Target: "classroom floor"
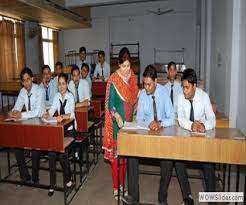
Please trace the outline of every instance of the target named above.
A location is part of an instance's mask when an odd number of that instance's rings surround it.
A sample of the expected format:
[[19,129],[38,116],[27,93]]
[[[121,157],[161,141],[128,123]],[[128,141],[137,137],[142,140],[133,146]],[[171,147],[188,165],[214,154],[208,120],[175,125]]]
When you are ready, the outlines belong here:
[[[115,205],[117,204],[113,196],[111,174],[111,170],[109,164],[104,162],[105,161],[101,157],[98,163],[94,168],[85,182],[72,201],[71,205]],[[47,196],[47,190],[21,186],[4,183],[0,183],[0,205],[63,205],[63,193],[56,191],[52,197]],[[160,176],[152,175],[140,175],[140,192],[141,202],[154,204],[158,204],[157,197]],[[181,193],[178,182],[176,177],[172,177],[171,183],[169,189],[169,194],[168,199],[169,205],[179,205],[182,201]],[[197,179],[189,179],[195,204],[198,204],[198,192],[203,190],[202,180]],[[4,175],[7,170],[5,158],[6,154],[0,152],[0,166],[2,175]],[[140,169],[147,171],[157,171],[158,173],[159,168],[155,166],[145,166],[141,165]],[[48,181],[48,173],[45,171],[40,171],[40,181]],[[200,175],[198,170],[188,170],[189,175],[190,174]],[[58,175],[58,180],[61,184],[62,179],[61,175]],[[18,178],[18,172],[12,177],[14,178]],[[12,162],[14,162],[14,158],[12,156]],[[233,182],[231,187],[234,187]]]

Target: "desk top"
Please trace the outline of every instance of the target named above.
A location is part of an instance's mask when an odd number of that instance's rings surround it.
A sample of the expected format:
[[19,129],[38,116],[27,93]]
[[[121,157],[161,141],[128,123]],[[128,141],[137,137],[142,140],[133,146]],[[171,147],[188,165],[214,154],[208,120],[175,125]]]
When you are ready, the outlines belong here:
[[127,131],[125,130],[121,130],[118,135],[118,154],[125,156],[133,156],[166,159],[186,160],[195,161],[214,162],[236,164],[246,164],[246,139],[242,132],[238,129],[230,128],[218,128],[208,131],[203,135],[197,134],[181,128],[179,127],[170,127],[168,128],[164,128],[158,131],[136,130]]
[[0,134],[1,132],[0,141],[0,146],[5,147],[32,149],[51,151],[64,152],[64,129],[68,128],[75,120],[66,120],[61,123],[47,123],[43,122],[40,118],[34,118],[26,120],[20,121],[13,121],[15,122],[10,121],[8,122],[4,121],[7,117],[7,115],[0,115]]

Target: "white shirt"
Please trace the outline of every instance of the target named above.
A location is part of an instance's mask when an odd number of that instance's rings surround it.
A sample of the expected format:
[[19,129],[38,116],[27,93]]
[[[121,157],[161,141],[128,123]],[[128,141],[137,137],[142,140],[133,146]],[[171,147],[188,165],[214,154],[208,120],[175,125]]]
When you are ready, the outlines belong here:
[[[86,100],[90,101],[91,95],[89,84],[86,79],[80,79],[79,85],[78,88],[79,102],[84,102],[82,101]],[[73,80],[72,79],[69,83],[68,88],[69,90],[73,95],[76,103],[77,101],[77,99],[76,88]]]
[[[182,89],[181,83],[179,81],[175,80],[173,84],[173,106],[176,114],[177,112],[177,102],[178,98],[177,100],[179,94],[183,92]],[[172,83],[169,81],[163,86],[167,89],[168,93],[168,94],[170,97],[171,99],[171,87]]]
[[98,74],[101,78],[102,76],[102,69],[103,71],[103,75],[105,80],[107,80],[109,78],[110,74],[110,67],[108,63],[104,62],[103,66],[99,63],[98,62],[95,68],[94,75],[92,76],[97,77]]
[[57,85],[58,78],[55,78],[51,80],[50,81],[48,85],[48,95],[49,99],[47,102],[46,97],[46,88],[43,83],[40,83],[40,86],[43,90],[44,88],[44,95],[45,103],[46,107],[51,106],[51,105],[53,101],[54,97],[58,91],[58,83]]
[[[23,87],[20,91],[17,100],[13,109],[11,110],[13,111],[17,111],[21,112],[23,108],[24,104],[25,105],[26,111],[21,113],[21,117],[26,119],[36,117],[41,117],[45,111],[45,106],[44,91],[39,85],[32,83],[32,87],[30,92],[28,93],[26,89]],[[28,107],[28,105],[29,99],[28,101],[28,96],[30,96],[30,102],[31,108],[29,111]]]
[[[195,94],[193,100],[194,120],[197,121],[201,121],[204,125],[206,130],[209,130],[215,128],[216,122],[215,114],[214,113],[212,109],[212,107],[208,94],[201,89],[200,88],[196,88]],[[191,104],[189,100],[185,99],[185,97],[183,93],[181,93],[178,97],[178,119],[180,126],[186,129],[191,130],[192,123],[193,123],[190,119],[190,114]]]
[[[49,112],[50,117],[51,115],[52,117],[57,110],[59,116],[60,114],[60,106],[61,108],[60,100],[64,103],[66,99],[67,101],[64,109],[65,113],[66,114],[70,114],[70,119],[75,119],[75,104],[74,97],[72,93],[67,91],[65,94],[64,99],[62,99],[62,97],[60,93],[57,93],[54,98],[53,102],[48,112]],[[68,129],[68,130],[72,129],[72,127],[71,125]],[[76,120],[75,122],[75,129],[76,127]]]

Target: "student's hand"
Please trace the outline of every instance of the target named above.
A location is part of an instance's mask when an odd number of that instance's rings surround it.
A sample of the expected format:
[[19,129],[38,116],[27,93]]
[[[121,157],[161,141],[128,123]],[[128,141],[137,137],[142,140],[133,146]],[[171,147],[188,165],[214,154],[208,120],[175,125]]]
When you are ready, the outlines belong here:
[[199,122],[198,131],[199,132],[205,133],[204,132],[206,131],[205,126],[203,123]]
[[194,121],[196,122],[193,122],[191,129],[193,132],[205,132],[205,128],[204,124],[198,121]]
[[116,112],[114,115],[115,118],[119,128],[122,128],[124,124],[122,119],[120,115]]
[[12,118],[19,119],[21,118],[21,112],[17,111],[13,111],[11,115]]
[[59,123],[63,121],[63,117],[64,116],[60,115],[56,117],[57,122]]
[[50,113],[46,112],[42,115],[42,118],[47,119],[51,116],[48,114]]
[[9,113],[8,111],[8,116],[9,118],[13,118],[13,112],[11,110]]
[[152,121],[149,125],[150,130],[154,130],[155,131],[159,130],[162,126],[160,121]]

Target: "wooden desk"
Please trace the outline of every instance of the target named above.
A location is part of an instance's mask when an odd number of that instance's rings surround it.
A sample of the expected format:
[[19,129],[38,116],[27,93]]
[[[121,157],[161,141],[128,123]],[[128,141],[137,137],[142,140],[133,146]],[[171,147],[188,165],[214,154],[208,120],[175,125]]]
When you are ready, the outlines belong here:
[[88,132],[91,125],[89,122],[89,114],[94,111],[94,108],[91,106],[85,106],[81,107],[77,107],[75,110],[75,114],[77,123],[77,131],[80,132]]
[[219,128],[229,128],[229,121],[228,117],[227,117],[222,113],[218,113],[217,111],[216,116],[216,127]]
[[217,128],[214,130],[208,131],[205,136],[197,135],[190,132],[179,127],[169,127],[156,132],[144,130],[128,131],[121,130],[118,135],[118,155],[123,156],[131,156],[152,158],[169,159],[180,160],[197,161],[221,163],[236,164],[246,165],[246,139],[239,129],[226,128]]
[[9,110],[9,97],[14,97],[18,96],[19,92],[21,88],[22,87],[20,82],[16,81],[11,81],[13,82],[0,82],[0,90],[2,97],[2,101],[1,99],[2,105],[2,112],[4,111],[3,109],[4,107],[3,102],[4,104],[3,97],[5,96],[7,97],[8,107]]
[[44,123],[40,118],[33,118],[28,120],[15,122],[7,122],[3,121],[8,117],[4,115],[0,115],[0,131],[1,135],[0,140],[0,146],[5,147],[15,148],[34,149],[49,151],[64,152],[64,129],[71,125],[73,122],[73,120],[67,120],[61,123],[53,124]]
[[106,90],[107,82],[103,81],[93,81],[92,84],[92,95],[96,97],[105,97],[106,93]]

